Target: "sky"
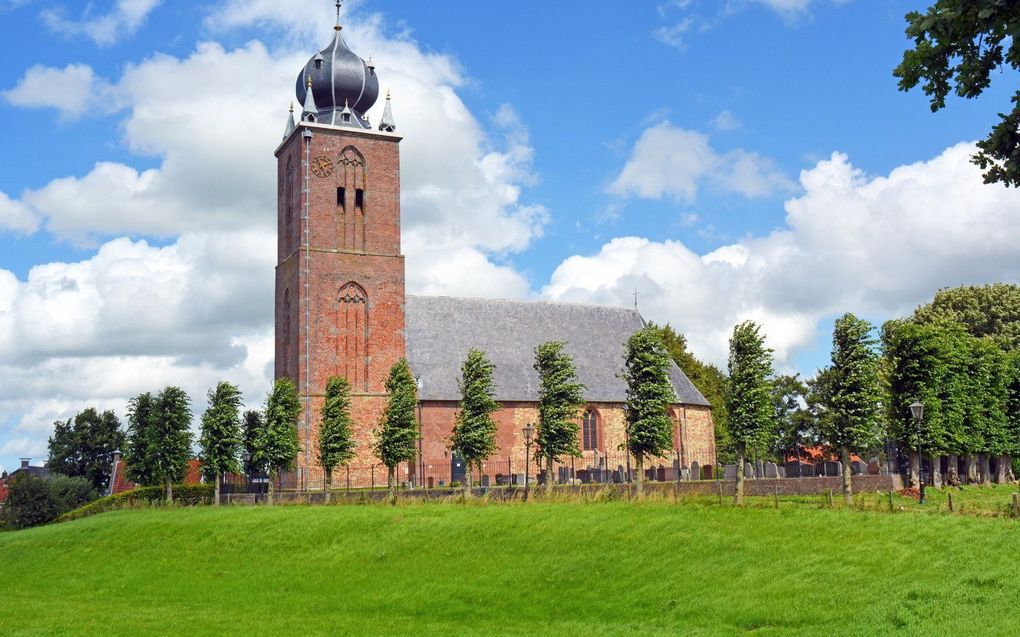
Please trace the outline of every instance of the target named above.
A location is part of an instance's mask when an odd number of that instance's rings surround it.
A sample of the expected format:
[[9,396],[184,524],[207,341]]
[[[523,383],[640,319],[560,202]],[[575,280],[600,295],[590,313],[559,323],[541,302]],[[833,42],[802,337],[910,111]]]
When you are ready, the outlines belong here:
[[[725,367],[728,334],[743,319],[762,323],[779,371],[810,376],[828,361],[834,318],[849,311],[876,323],[904,315],[945,286],[1020,281],[1020,194],[984,183],[969,158],[1005,106],[1016,78],[1002,73],[979,100],[950,99],[949,108],[933,115],[922,92],[900,93],[892,73],[907,46],[904,15],[928,3],[909,0],[585,0],[500,2],[349,0],[344,6],[344,37],[355,52],[373,59],[402,134],[403,234],[409,293],[568,301],[629,306],[686,334],[695,356]],[[0,467],[14,468],[21,455],[43,460],[53,423],[90,406],[124,412],[129,397],[173,384],[188,390],[200,414],[209,388],[222,379],[239,384],[250,407],[260,404],[271,383],[275,241],[275,159],[299,69],[331,39],[335,8],[330,0],[226,0],[215,2],[104,0],[83,3],[0,0]]]

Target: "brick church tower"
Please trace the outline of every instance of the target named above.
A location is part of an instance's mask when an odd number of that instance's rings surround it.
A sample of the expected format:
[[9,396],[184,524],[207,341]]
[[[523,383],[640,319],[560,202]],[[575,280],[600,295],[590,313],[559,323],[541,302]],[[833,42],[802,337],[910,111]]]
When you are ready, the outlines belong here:
[[405,355],[404,329],[405,267],[400,244],[400,195],[399,142],[388,98],[378,129],[373,130],[366,114],[379,97],[379,85],[374,66],[354,54],[343,41],[339,19],[332,44],[310,59],[297,78],[297,99],[303,106],[299,123],[289,116],[284,140],[275,153],[278,161],[278,263],[276,271],[276,358],[275,377],[294,379],[304,407],[298,430],[302,448],[295,473],[285,477],[289,487],[320,489],[324,479],[316,458],[317,435],[326,385],[331,376],[345,376],[352,385],[359,456],[370,454],[372,425],[378,423],[386,402],[385,383],[390,367]]

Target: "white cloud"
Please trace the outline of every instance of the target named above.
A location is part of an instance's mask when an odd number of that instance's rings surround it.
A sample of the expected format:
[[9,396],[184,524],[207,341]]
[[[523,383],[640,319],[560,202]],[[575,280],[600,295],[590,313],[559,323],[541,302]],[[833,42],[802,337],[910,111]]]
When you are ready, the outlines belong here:
[[38,227],[38,218],[30,207],[19,201],[12,200],[4,193],[0,191],[0,228],[26,234],[34,233]]
[[108,13],[97,15],[91,2],[86,4],[81,19],[75,20],[68,17],[64,8],[47,9],[40,14],[43,21],[51,30],[69,35],[84,34],[100,46],[112,45],[124,38],[132,36],[144,23],[149,14],[160,5],[162,0],[116,0]]
[[728,335],[734,324],[749,318],[763,323],[781,364],[788,366],[794,353],[815,343],[820,321],[847,311],[881,320],[907,313],[943,286],[1020,280],[1020,196],[1013,190],[983,184],[979,170],[970,163],[974,144],[959,144],[931,160],[897,168],[887,176],[870,178],[852,166],[847,156],[838,153],[801,174],[803,194],[787,202],[787,228],[765,236],[750,238],[700,256],[678,241],[655,242],[641,238],[619,238],[606,243],[597,254],[570,257],[559,266],[542,293],[549,298],[628,305],[636,288],[641,291],[643,313],[652,320],[672,323],[688,336],[695,352],[718,364],[725,364]]
[[724,132],[734,131],[742,127],[742,123],[736,115],[730,111],[726,110],[722,110],[712,121],[712,125],[714,129]]
[[63,119],[70,120],[76,119],[89,112],[106,114],[113,107],[109,100],[109,86],[95,75],[92,68],[83,64],[70,64],[62,69],[40,66],[34,66],[28,69],[15,87],[0,94],[10,104],[26,108],[52,108],[57,110]]
[[684,47],[686,34],[690,31],[693,26],[695,21],[693,17],[688,16],[673,24],[656,28],[653,32],[653,37],[664,44],[681,49]]
[[739,149],[723,153],[713,150],[708,135],[677,127],[666,120],[646,129],[636,143],[625,166],[609,187],[609,192],[618,196],[657,199],[668,197],[684,203],[693,203],[700,188],[706,181],[724,191],[737,193],[750,198],[764,197],[793,190],[794,184],[778,168],[772,160],[755,153]]

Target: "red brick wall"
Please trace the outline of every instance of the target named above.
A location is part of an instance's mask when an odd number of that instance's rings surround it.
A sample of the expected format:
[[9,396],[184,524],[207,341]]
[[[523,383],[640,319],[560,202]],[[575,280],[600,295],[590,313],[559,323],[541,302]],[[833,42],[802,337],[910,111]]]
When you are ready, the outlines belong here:
[[[298,480],[310,486],[322,485],[322,474],[315,457],[319,412],[328,378],[337,375],[349,378],[354,390],[354,410],[363,463],[369,466],[371,436],[384,407],[385,382],[392,365],[405,355],[404,330],[405,265],[400,250],[400,199],[399,136],[320,125],[301,127],[278,151],[278,256],[276,302],[276,377],[292,377],[308,407],[298,432],[304,448],[298,459]],[[305,249],[302,216],[308,203],[308,245]],[[310,141],[301,136],[306,127],[313,135]],[[304,351],[306,332],[310,351]],[[357,191],[363,192],[359,206]],[[303,195],[307,182],[308,196]]]

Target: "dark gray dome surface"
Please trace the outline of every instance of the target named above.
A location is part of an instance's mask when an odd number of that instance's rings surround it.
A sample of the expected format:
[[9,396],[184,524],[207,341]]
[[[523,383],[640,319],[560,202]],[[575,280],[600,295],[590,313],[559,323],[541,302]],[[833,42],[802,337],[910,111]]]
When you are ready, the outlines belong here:
[[337,123],[334,119],[347,104],[361,119],[377,100],[379,95],[379,81],[374,69],[348,48],[338,29],[333,41],[328,47],[309,60],[298,76],[296,84],[296,93],[299,103],[305,103],[307,78],[311,78],[313,95],[320,114],[319,121],[326,123]]

